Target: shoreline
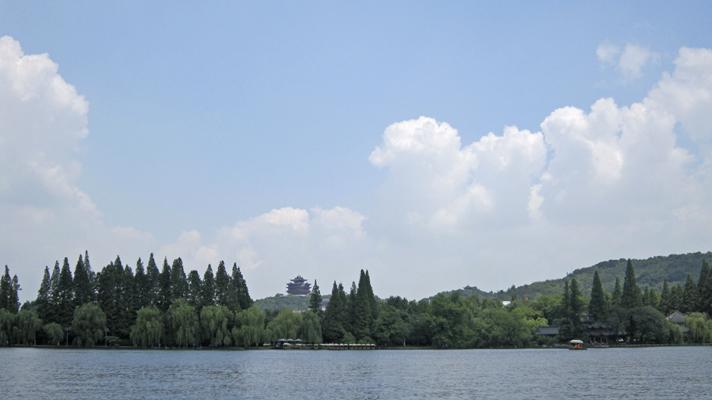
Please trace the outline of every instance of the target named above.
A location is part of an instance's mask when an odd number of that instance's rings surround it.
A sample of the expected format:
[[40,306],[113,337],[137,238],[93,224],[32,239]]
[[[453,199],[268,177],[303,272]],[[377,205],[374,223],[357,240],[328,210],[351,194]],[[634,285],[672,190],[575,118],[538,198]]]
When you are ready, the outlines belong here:
[[[261,347],[247,348],[231,346],[229,347],[187,347],[183,348],[177,347],[144,348],[132,346],[102,346],[88,347],[66,346],[38,345],[17,345],[2,347],[0,349],[22,348],[60,350],[99,350],[110,351],[125,350],[148,351],[264,351],[319,351],[332,352],[355,351],[394,351],[399,350],[414,351],[425,350],[446,351],[469,350],[568,350],[569,346],[563,344],[559,346],[523,347],[493,347],[471,348],[453,348],[443,349],[426,346],[386,347],[378,347],[371,349],[324,349],[302,348],[282,349],[270,347]],[[598,350],[628,348],[648,348],[671,347],[712,347],[712,343],[690,343],[688,344],[632,344],[605,346],[587,347],[590,350]]]

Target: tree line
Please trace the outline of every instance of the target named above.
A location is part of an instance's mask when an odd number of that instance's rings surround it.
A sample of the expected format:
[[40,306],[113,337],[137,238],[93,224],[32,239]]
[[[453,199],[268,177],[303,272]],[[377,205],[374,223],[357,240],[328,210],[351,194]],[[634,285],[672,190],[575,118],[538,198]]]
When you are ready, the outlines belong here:
[[[361,269],[358,282],[352,282],[348,294],[341,283],[333,282],[329,301],[325,306],[318,283],[314,282],[307,311],[264,311],[252,303],[246,282],[236,263],[229,273],[224,262],[220,262],[215,275],[210,264],[202,277],[194,269],[186,275],[180,257],[169,263],[165,258],[160,270],[151,254],[146,267],[140,258],[133,269],[118,258],[95,274],[86,254],[79,256],[72,274],[68,259],[45,270],[37,298],[19,307],[17,292],[20,288],[17,278],[11,277],[7,266],[0,282],[0,345],[131,345],[141,347],[252,347],[282,339],[300,339],[307,343],[374,343],[384,346],[426,346],[439,348],[518,347],[545,345],[576,338],[598,341],[612,339],[635,343],[712,342],[712,273],[706,261],[696,282],[689,277],[684,287],[663,285],[662,291],[638,287],[632,262],[628,262],[623,283],[617,282],[612,293],[605,292],[596,271],[590,295],[584,296],[576,279],[566,280],[561,295],[539,297],[533,300],[512,298],[510,302],[446,292],[418,301],[397,297],[379,299],[374,295],[369,272]],[[687,313],[684,324],[670,322],[664,317],[675,309]],[[547,326],[559,326],[559,336],[554,338],[538,335],[538,329]]]

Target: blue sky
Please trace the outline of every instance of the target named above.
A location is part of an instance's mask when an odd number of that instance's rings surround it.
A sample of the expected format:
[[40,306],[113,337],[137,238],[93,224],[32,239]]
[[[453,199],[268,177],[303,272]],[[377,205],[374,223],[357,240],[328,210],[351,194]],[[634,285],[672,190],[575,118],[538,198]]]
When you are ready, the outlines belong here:
[[[381,215],[392,213],[382,199],[402,177],[368,159],[373,150],[384,142],[384,129],[394,123],[427,116],[456,128],[464,147],[491,131],[499,136],[506,125],[539,132],[542,121],[559,107],[573,106],[586,110],[599,98],[613,97],[620,107],[642,100],[667,71],[672,72],[680,47],[711,48],[712,6],[709,2],[515,2],[476,5],[469,2],[360,2],[356,4],[329,2],[210,2],[186,4],[171,2],[0,2],[0,33],[18,41],[24,54],[47,54],[58,67],[58,74],[88,102],[88,135],[72,148],[72,160],[82,166],[71,183],[92,199],[106,227],[128,227],[145,233],[156,250],[175,242],[181,231],[199,231],[203,242],[212,242],[219,230],[286,206],[305,210],[343,207],[361,214],[368,243],[342,254],[369,254],[330,270],[318,250],[308,249],[290,270],[265,256],[250,270],[254,280],[262,280],[279,270],[278,283],[256,287],[262,296],[281,289],[282,281],[305,269],[324,280],[349,279],[366,261],[386,279],[393,281],[405,271],[391,266],[400,253],[379,257],[383,247],[407,249],[422,239],[402,239],[402,234],[416,228],[380,226]],[[652,248],[637,244],[608,251],[604,246],[577,259],[574,254],[516,278],[479,277],[491,266],[491,258],[481,259],[481,268],[468,264],[467,240],[440,256],[447,279],[415,288],[383,283],[382,291],[422,297],[436,290],[476,284],[492,290],[531,279],[552,277],[603,257],[656,255]],[[620,48],[633,44],[652,54],[635,77],[625,76],[614,60],[608,64],[597,57],[597,49],[605,44]],[[15,247],[6,262],[33,281],[37,265],[29,265]],[[67,251],[31,261],[41,266],[83,247],[80,243],[48,247]],[[692,154],[700,153],[695,142],[680,134],[677,140]],[[690,251],[684,232],[677,240],[686,246],[661,247],[659,251]],[[122,246],[97,252],[101,265]],[[145,251],[141,246],[125,245],[131,259]],[[468,225],[467,230],[490,230],[489,222]],[[545,260],[554,249],[541,251],[535,258]],[[34,281],[24,285],[34,290]]]

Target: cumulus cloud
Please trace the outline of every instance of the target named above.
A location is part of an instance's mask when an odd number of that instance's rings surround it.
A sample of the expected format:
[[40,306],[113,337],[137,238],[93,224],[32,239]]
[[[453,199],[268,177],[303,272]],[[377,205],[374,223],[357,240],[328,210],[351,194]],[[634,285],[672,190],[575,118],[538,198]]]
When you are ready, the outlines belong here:
[[[182,257],[188,268],[203,270],[208,263],[236,261],[242,266],[254,294],[262,296],[283,290],[281,282],[297,273],[320,281],[327,292],[330,280],[351,281],[360,267],[370,268],[378,294],[399,294],[414,297],[469,284],[495,289],[546,277],[557,277],[573,268],[611,257],[627,257],[709,249],[712,238],[712,100],[712,50],[681,48],[673,67],[640,101],[624,106],[609,98],[599,99],[586,109],[570,106],[553,110],[535,130],[509,126],[466,144],[452,125],[426,116],[394,123],[384,130],[382,142],[371,151],[369,162],[385,174],[365,214],[347,207],[279,208],[205,232],[186,229],[170,243],[161,243],[149,233],[133,227],[111,226],[103,221],[100,209],[78,185],[82,142],[88,133],[88,102],[60,76],[58,66],[46,55],[24,55],[18,42],[5,36],[0,42],[0,215],[4,225],[0,240],[4,261],[21,274],[27,298],[33,298],[42,267],[60,256],[77,254],[88,247],[97,268],[119,252],[127,263],[155,249],[157,257]],[[610,45],[597,48],[598,60],[633,78],[656,56],[629,44],[621,48]]]
[[[281,282],[299,272],[308,278],[335,279],[346,281],[353,278],[354,271],[366,264],[368,256],[364,228],[365,217],[357,212],[344,207],[303,209],[283,207],[222,228],[206,243],[197,231],[183,232],[174,243],[162,247],[159,254],[170,259],[180,256],[189,267],[201,269],[209,263],[214,266],[221,260],[232,261],[237,260],[250,282],[250,289],[263,295],[281,291]],[[328,290],[328,281],[321,284]]]
[[[382,143],[371,153],[371,163],[388,171],[383,215],[388,218],[388,225],[403,224],[400,232],[382,227],[378,232],[392,235],[394,240],[409,239],[409,247],[418,249],[418,256],[408,257],[408,265],[416,269],[450,262],[449,271],[461,271],[470,283],[499,282],[499,287],[507,286],[507,279],[520,282],[540,278],[542,271],[551,268],[561,273],[590,262],[620,256],[643,256],[693,250],[708,250],[712,237],[708,226],[712,216],[710,160],[712,155],[705,146],[712,135],[712,117],[708,112],[712,107],[712,50],[682,48],[676,60],[674,72],[665,75],[641,101],[623,107],[610,98],[598,99],[587,111],[576,107],[561,107],[547,116],[536,133],[507,127],[500,135],[491,133],[468,145],[463,145],[457,131],[448,124],[424,117],[395,124],[386,129]],[[455,234],[442,241],[441,225],[458,228]],[[680,145],[685,134],[696,144],[694,151]],[[600,48],[599,57],[608,60],[615,51]],[[440,283],[436,277],[428,283]],[[419,234],[403,235],[414,230]]]
[[622,48],[616,45],[608,43],[601,43],[596,50],[596,54],[599,61],[602,65],[615,68],[618,73],[626,80],[632,80],[640,78],[643,70],[646,65],[659,59],[659,54],[645,47],[634,44],[625,44]]
[[88,135],[88,121],[89,103],[59,73],[57,64],[46,54],[30,55],[24,54],[19,42],[10,37],[0,37],[0,167],[0,218],[3,222],[0,244],[5,262],[16,270],[21,269],[22,282],[25,289],[24,298],[33,298],[44,265],[52,263],[52,259],[65,255],[77,255],[87,247],[106,258],[118,251],[136,248],[135,243],[151,244],[151,235],[127,227],[109,227],[102,220],[101,214],[89,195],[80,189],[77,183],[81,170],[79,155],[82,140]]

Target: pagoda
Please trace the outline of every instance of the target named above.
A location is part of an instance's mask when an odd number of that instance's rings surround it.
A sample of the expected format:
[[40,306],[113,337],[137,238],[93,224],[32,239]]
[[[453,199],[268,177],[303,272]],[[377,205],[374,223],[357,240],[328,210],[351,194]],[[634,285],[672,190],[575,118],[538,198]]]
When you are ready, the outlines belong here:
[[297,276],[287,283],[287,293],[291,295],[306,295],[310,293],[311,289],[311,284],[306,281],[301,275],[297,275]]

